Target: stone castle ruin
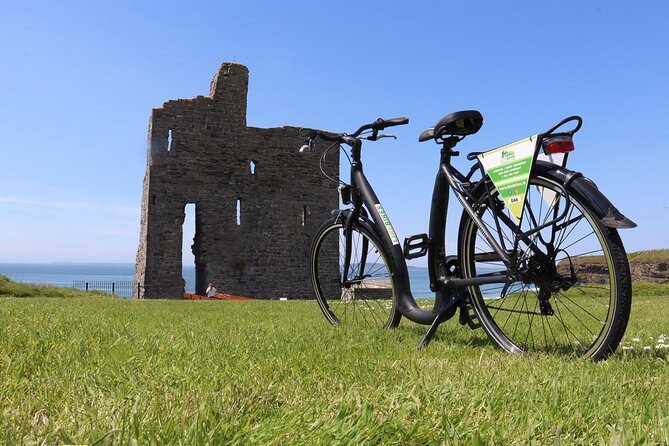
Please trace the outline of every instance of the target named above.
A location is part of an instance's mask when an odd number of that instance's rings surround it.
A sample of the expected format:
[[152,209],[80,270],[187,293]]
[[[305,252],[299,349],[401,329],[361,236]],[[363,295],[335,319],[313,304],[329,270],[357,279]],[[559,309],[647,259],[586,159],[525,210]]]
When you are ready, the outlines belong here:
[[[299,154],[298,150],[305,140],[298,135],[299,127],[285,127],[265,129],[246,126],[248,69],[241,64],[224,63],[212,80],[209,96],[172,100],[153,110],[149,124],[147,170],[144,178],[140,240],[136,261],[134,298],[182,298],[182,261],[183,227],[186,205],[195,204],[195,234],[192,247],[195,260],[197,294],[203,294],[211,281],[221,292],[259,298],[306,298],[312,296],[309,268],[310,239],[320,224],[338,204],[337,184],[323,176],[319,168],[320,149]],[[338,177],[339,159],[337,150],[331,150],[322,168],[332,177]]]

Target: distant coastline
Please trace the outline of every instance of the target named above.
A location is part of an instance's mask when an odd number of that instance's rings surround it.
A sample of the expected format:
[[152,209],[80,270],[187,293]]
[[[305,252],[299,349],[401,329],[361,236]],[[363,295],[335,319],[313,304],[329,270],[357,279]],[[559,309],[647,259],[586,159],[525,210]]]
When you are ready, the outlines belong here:
[[[118,263],[102,262],[96,263],[74,262],[52,262],[50,263],[0,263],[0,275],[6,276],[15,281],[32,284],[57,286],[62,287],[73,287],[75,281],[102,282],[134,282],[134,263]],[[429,292],[429,284],[428,269],[424,267],[408,266],[412,282],[412,287],[415,297],[419,298],[432,297],[433,293]],[[186,281],[186,292],[195,293],[195,265],[186,265],[183,269],[183,276]]]
[[[72,287],[76,281],[101,282],[134,282],[134,263],[111,263],[105,262],[95,263],[73,262],[53,262],[51,263],[0,263],[0,275],[4,275],[17,282],[65,287]],[[195,286],[195,265],[184,267],[184,277],[187,282],[187,291],[194,292]]]

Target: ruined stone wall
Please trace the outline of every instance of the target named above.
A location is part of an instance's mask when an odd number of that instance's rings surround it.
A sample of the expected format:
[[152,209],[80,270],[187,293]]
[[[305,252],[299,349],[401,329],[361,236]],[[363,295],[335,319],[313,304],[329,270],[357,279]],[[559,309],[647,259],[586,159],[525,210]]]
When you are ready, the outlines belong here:
[[[629,264],[631,276],[633,282],[643,282],[663,284],[669,284],[669,263],[663,262],[658,263],[638,262],[631,261]],[[609,282],[608,272],[609,273],[608,267],[599,263],[582,263],[575,265],[575,272],[581,282],[588,283],[592,283],[601,284]],[[559,271],[564,274],[569,274],[566,263],[559,266]]]
[[[224,62],[212,82],[210,96],[169,101],[153,111],[150,122],[148,156],[142,203],[140,242],[136,262],[135,280],[142,286],[134,292],[136,298],[180,298],[182,294],[182,242],[185,205],[196,203],[196,235],[193,244],[197,274],[196,292],[203,295],[209,281],[222,292],[259,298],[304,298],[313,296],[309,274],[309,251],[312,237],[320,224],[338,204],[337,184],[324,177],[319,169],[320,150],[299,154],[298,149],[305,141],[299,137],[297,127],[263,129],[246,127],[246,97],[248,85],[248,69],[242,65]],[[337,176],[339,171],[339,154],[333,150],[323,166],[330,176]],[[237,219],[237,201],[240,205],[239,225]]]
[[669,264],[665,262],[655,263],[644,263],[630,262],[630,268],[633,281],[657,283],[662,284],[669,284]]

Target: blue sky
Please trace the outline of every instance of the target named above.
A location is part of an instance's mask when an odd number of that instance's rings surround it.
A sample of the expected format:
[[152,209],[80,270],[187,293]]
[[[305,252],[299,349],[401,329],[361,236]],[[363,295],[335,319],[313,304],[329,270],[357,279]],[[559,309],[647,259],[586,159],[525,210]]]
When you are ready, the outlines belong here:
[[[348,131],[377,117],[410,116],[411,124],[397,129],[398,141],[386,140],[364,147],[365,168],[400,237],[426,231],[431,190],[438,160],[437,145],[417,142],[418,133],[446,114],[461,109],[479,109],[486,120],[481,131],[461,144],[461,152],[493,148],[545,130],[565,116],[579,113],[585,121],[569,164],[593,179],[620,210],[639,224],[639,228],[621,233],[628,251],[668,247],[669,199],[666,180],[669,80],[669,3],[662,1],[634,2],[533,1],[521,2],[398,2],[392,1],[286,2],[250,1],[172,2],[0,1],[0,262],[133,262],[138,244],[140,200],[145,167],[147,126],[151,110],[168,100],[206,94],[212,77],[222,61],[235,61],[249,66],[248,125],[260,127],[291,125]],[[447,239],[454,240],[459,211],[455,208]],[[455,164],[463,168],[467,162],[462,156]]]

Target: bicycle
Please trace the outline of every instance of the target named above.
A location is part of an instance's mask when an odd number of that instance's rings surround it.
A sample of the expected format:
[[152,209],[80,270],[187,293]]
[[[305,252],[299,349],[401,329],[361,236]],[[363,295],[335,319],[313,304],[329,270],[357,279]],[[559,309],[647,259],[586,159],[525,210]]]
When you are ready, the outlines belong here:
[[[432,140],[441,146],[440,161],[433,192],[428,234],[409,236],[401,246],[389,219],[363,171],[361,158],[362,140],[373,141],[393,136],[379,133],[389,127],[407,124],[409,118],[379,119],[350,133],[335,134],[313,129],[300,129],[307,142],[299,151],[313,148],[316,137],[333,143],[320,155],[323,161],[332,147],[350,146],[350,182],[339,180],[341,200],[347,208],[335,210],[314,236],[311,252],[311,275],[317,301],[326,319],[334,325],[365,324],[388,328],[397,327],[402,317],[430,327],[417,348],[427,347],[440,324],[454,316],[459,308],[459,322],[473,329],[481,327],[495,345],[511,353],[550,351],[598,360],[607,358],[619,345],[627,325],[631,304],[631,281],[628,260],[617,229],[636,227],[598,189],[593,181],[565,167],[569,153],[574,150],[573,137],[583,124],[578,115],[564,119],[545,132],[487,152],[471,152],[466,158],[474,163],[466,175],[450,164],[457,144],[480,129],[484,119],[477,110],[450,113],[420,135],[419,142]],[[427,255],[430,289],[436,295],[431,309],[419,306],[411,292],[406,260]],[[445,232],[450,191],[463,207],[458,234],[457,256],[446,256]],[[577,124],[569,131],[556,131],[571,122]]]

